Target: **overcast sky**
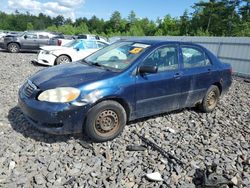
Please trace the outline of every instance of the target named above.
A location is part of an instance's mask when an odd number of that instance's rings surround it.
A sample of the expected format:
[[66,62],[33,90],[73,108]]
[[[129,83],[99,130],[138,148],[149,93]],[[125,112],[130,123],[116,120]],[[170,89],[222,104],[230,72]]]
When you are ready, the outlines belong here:
[[166,14],[170,14],[173,17],[181,16],[186,8],[191,12],[192,10],[191,6],[198,1],[192,0],[132,0],[0,0],[0,10],[10,13],[16,10],[20,12],[24,12],[28,11],[32,14],[37,14],[41,12],[48,15],[53,16],[62,15],[65,17],[69,17],[73,19],[80,17],[85,17],[89,18],[95,15],[99,18],[102,18],[106,20],[109,19],[112,13],[117,10],[123,15],[121,16],[126,18],[131,10],[134,10],[138,18],[148,18],[154,20],[158,17],[163,18]]

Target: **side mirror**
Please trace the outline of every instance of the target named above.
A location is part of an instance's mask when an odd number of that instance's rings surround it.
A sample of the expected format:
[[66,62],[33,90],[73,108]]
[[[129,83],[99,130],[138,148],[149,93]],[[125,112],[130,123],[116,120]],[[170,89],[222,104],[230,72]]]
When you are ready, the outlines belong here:
[[140,74],[147,73],[157,73],[158,69],[158,67],[156,66],[150,66],[142,65],[144,66],[140,66],[138,71]]
[[73,48],[77,51],[81,50],[77,47]]
[[24,39],[27,39],[27,35],[24,35]]

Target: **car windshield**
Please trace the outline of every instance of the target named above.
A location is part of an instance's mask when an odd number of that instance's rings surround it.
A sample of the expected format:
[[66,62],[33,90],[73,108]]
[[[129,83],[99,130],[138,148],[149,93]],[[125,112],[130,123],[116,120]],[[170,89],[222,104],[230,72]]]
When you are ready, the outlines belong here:
[[151,45],[141,43],[129,42],[118,42],[120,43],[115,43],[100,50],[84,59],[83,61],[84,61],[90,64],[103,67],[118,70],[116,71],[121,71],[127,68],[144,50],[150,46]]
[[80,40],[73,40],[69,42],[61,46],[68,47],[73,47],[78,44]]
[[26,34],[28,33],[26,32],[20,32],[22,33],[17,33],[17,36],[21,37],[25,35]]

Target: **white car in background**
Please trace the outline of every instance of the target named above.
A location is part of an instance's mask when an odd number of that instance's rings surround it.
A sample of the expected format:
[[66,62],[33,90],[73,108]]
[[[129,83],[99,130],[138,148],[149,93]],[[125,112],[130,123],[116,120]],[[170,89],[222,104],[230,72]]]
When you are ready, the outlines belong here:
[[75,39],[79,39],[92,40],[100,41],[105,43],[106,42],[108,41],[103,37],[97,36],[99,35],[85,34],[80,34],[76,36],[68,36],[64,35],[64,38],[57,37],[51,38],[49,44],[52,45],[56,45],[60,46],[64,45],[69,42]]
[[60,64],[64,63],[68,63],[73,61],[77,61],[84,58],[93,53],[101,48],[102,48],[109,45],[109,43],[100,41],[91,40],[77,39],[78,40],[73,40],[66,44],[62,46],[46,46],[40,47],[41,49],[38,54],[38,58],[32,61],[35,62],[39,64],[47,65],[51,66]]

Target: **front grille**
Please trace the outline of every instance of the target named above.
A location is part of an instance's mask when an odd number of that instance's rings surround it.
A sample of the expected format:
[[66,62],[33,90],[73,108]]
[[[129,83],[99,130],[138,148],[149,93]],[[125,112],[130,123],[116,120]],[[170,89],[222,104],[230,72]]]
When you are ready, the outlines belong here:
[[33,93],[37,88],[29,79],[25,84],[24,86],[24,90],[22,91],[24,91],[24,95],[27,97],[31,97],[31,96]]

